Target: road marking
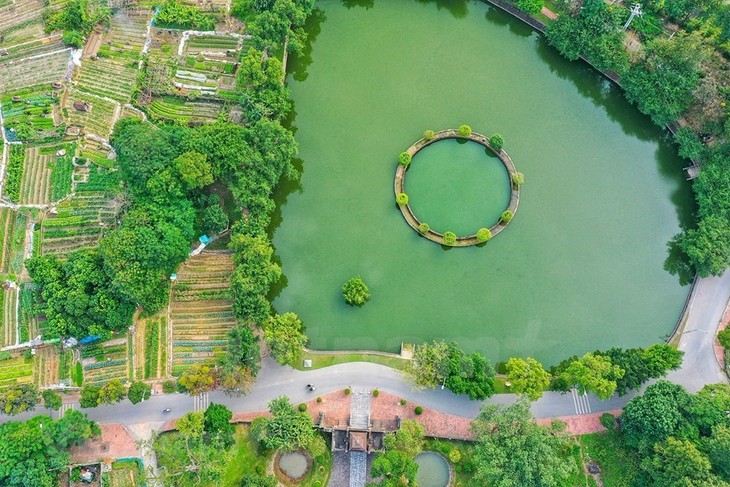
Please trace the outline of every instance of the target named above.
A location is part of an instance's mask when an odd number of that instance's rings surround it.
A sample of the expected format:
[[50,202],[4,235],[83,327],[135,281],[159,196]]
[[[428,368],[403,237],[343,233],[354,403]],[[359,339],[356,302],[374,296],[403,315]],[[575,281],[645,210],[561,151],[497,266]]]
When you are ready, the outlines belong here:
[[59,418],[63,417],[65,414],[67,410],[75,410],[77,405],[76,403],[64,403],[58,412],[59,414]]
[[209,394],[207,392],[194,396],[194,411],[197,412],[204,411],[208,408],[209,404]]
[[591,413],[591,407],[588,398],[587,393],[580,394],[575,387],[571,391],[572,399],[573,397],[574,406],[576,414],[587,414]]

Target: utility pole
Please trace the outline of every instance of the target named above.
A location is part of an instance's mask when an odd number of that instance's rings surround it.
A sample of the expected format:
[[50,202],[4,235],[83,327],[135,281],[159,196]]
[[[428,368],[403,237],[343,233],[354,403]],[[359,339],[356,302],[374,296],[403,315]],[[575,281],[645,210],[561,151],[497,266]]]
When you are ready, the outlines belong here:
[[630,16],[623,28],[623,30],[626,30],[630,25],[635,16],[639,16],[639,17],[643,16],[643,14],[641,10],[641,5],[638,3],[634,3],[630,11]]

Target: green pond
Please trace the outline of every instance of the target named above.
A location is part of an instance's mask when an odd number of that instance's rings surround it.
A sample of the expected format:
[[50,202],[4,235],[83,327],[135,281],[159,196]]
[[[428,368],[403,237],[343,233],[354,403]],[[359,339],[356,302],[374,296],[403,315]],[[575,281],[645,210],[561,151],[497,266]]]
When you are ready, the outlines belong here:
[[435,142],[418,152],[407,171],[405,190],[409,197],[409,203],[413,212],[421,221],[429,224],[431,228],[440,232],[451,231],[459,235],[474,235],[479,228],[488,228],[497,223],[502,212],[508,207],[510,198],[510,183],[507,170],[500,160],[483,146],[475,142],[467,142],[454,139],[448,139]]
[[[295,311],[304,321],[312,348],[398,350],[401,343],[447,338],[498,361],[513,355],[533,356],[549,364],[573,354],[614,346],[645,346],[672,332],[690,288],[665,269],[674,264],[666,244],[691,218],[691,193],[676,152],[664,133],[622,99],[620,91],[584,64],[566,62],[537,34],[506,14],[478,1],[380,0],[322,0],[308,24],[309,43],[302,55],[290,58],[288,82],[294,99],[293,129],[300,146],[302,177],[298,183],[283,184],[277,195],[280,208],[273,221],[273,241],[285,275],[273,297],[277,312]],[[407,225],[394,202],[393,181],[398,155],[429,129],[455,128],[465,123],[486,136],[499,131],[505,138],[505,148],[525,177],[519,211],[509,227],[483,247],[445,249],[422,238]],[[435,229],[467,232],[498,214],[498,193],[478,202],[480,188],[499,190],[498,181],[472,159],[460,170],[449,166],[469,148],[445,144],[429,165],[415,158],[407,182],[414,206]],[[361,308],[347,307],[341,296],[341,284],[356,274],[364,277],[373,298]]]

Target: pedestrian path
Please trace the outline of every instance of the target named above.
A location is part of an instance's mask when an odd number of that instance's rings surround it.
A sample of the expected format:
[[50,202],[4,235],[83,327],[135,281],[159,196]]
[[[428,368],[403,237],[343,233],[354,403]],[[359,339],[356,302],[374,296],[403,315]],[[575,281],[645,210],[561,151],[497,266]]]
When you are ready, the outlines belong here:
[[64,416],[67,410],[75,410],[80,405],[77,403],[63,403],[61,407],[58,412],[58,417],[59,419]]
[[[351,428],[366,429],[370,427],[370,414],[371,398],[369,389],[359,388],[353,389],[350,405],[350,419],[349,423]],[[367,479],[367,452],[350,451],[350,487],[364,487]]]
[[571,393],[575,409],[575,413],[579,415],[582,414],[589,414],[592,412],[587,393],[585,392],[581,394],[576,388],[572,388]]
[[208,407],[210,403],[209,394],[208,392],[205,392],[193,397],[194,403],[194,408],[193,408],[195,412],[201,412],[205,411]]

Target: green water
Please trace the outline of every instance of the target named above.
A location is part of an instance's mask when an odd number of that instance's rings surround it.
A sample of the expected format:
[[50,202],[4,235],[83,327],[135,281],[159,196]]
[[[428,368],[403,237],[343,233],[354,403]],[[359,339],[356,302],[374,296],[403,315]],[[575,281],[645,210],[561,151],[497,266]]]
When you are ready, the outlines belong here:
[[407,172],[405,190],[409,197],[409,203],[413,212],[422,222],[426,222],[435,230],[440,232],[451,231],[459,235],[474,235],[479,228],[490,227],[498,222],[501,214],[508,206],[510,197],[510,183],[507,170],[499,159],[478,143],[448,139],[433,143],[420,151],[413,160]]
[[[675,148],[664,140],[663,133],[624,101],[619,91],[584,65],[562,60],[535,32],[481,2],[402,0],[348,1],[356,6],[347,9],[337,0],[324,0],[309,24],[311,44],[302,56],[291,60],[289,82],[295,103],[294,122],[303,168],[301,183],[279,191],[280,214],[275,215],[274,243],[286,277],[273,303],[278,312],[295,311],[303,320],[313,348],[398,350],[400,343],[452,338],[468,350],[479,350],[495,361],[514,355],[532,355],[549,364],[571,354],[614,346],[644,346],[672,331],[689,289],[664,269],[668,242],[689,219],[691,196]],[[456,127],[465,122],[484,135],[499,131],[506,139],[505,147],[525,177],[519,212],[512,225],[485,246],[446,250],[420,237],[408,227],[393,201],[393,176],[398,154],[429,129]],[[372,300],[360,309],[346,306],[340,294],[342,283],[358,274],[369,284]]]

